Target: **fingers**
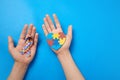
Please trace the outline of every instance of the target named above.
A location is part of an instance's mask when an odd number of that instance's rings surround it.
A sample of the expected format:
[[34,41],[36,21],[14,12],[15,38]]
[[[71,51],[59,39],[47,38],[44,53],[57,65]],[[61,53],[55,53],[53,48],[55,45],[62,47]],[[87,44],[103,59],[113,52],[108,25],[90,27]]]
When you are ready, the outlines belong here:
[[45,36],[47,36],[48,32],[44,24],[43,23],[42,28],[44,32]]
[[[46,15],[45,19],[44,17],[44,22],[46,29],[48,32],[48,33],[52,32],[55,28],[54,24],[53,24],[52,20],[51,20],[49,15]],[[53,16],[56,26],[56,28],[59,28],[59,30],[63,31],[62,30],[62,29],[59,21],[56,15],[57,14],[53,14]],[[44,27],[43,26],[43,28],[44,28]]]
[[34,40],[34,38],[36,31],[36,29],[37,28],[33,27],[31,35]]
[[46,18],[44,18],[44,23],[46,28],[49,33],[52,31],[48,22]]
[[[53,14],[53,17],[57,28],[61,28],[61,26],[59,21],[56,15],[57,14]],[[62,30],[63,29],[61,29],[61,30]]]
[[51,30],[55,29],[54,24],[53,24],[51,19],[50,19],[49,15],[46,15],[46,19],[51,29]]
[[33,24],[30,24],[30,29],[29,27],[27,35],[31,35],[33,27]]
[[28,26],[29,25],[25,24],[22,32],[20,36],[20,39],[24,39],[27,31]]
[[35,54],[38,41],[38,33],[36,33],[34,39],[34,44],[32,50],[33,50],[31,54],[33,58]]
[[71,39],[72,37],[72,25],[69,25],[68,30],[67,36],[68,35]]
[[8,47],[11,52],[14,47],[14,45],[12,37],[8,36]]
[[35,36],[34,41],[34,45],[37,46],[38,38],[38,33],[36,33]]

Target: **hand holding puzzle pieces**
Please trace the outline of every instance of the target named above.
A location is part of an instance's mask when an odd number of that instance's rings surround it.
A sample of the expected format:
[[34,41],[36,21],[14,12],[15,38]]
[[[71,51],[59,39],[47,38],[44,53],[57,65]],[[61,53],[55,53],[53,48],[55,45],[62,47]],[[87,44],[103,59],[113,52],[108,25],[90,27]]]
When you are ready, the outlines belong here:
[[60,33],[49,33],[47,36],[47,41],[50,46],[52,49],[57,50],[61,48],[65,42],[66,41],[66,37],[64,33],[62,32],[58,32]]
[[33,39],[31,37],[27,37],[25,40],[25,45],[21,51],[19,52],[23,55],[24,54],[26,54],[27,57],[29,57],[31,52],[30,49],[32,47],[33,43]]

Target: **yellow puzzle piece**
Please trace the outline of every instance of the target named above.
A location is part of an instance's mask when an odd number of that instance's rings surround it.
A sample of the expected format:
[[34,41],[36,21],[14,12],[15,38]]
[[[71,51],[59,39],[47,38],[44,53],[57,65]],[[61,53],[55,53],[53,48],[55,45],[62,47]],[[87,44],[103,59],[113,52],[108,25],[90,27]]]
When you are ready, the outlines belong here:
[[52,35],[53,39],[58,39],[60,35],[57,33],[55,33]]
[[66,40],[66,38],[62,38],[64,39],[60,38],[59,40],[59,44],[62,45],[63,45]]

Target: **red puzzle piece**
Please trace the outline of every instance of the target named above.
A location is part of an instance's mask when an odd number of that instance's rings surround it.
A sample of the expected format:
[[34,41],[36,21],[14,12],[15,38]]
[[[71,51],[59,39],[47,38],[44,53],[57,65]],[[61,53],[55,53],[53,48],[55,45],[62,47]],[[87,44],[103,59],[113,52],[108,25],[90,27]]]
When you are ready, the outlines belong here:
[[53,44],[53,40],[47,40],[48,43],[51,47]]
[[63,32],[59,32],[59,34],[60,36],[58,37],[62,39],[66,37],[64,33]]

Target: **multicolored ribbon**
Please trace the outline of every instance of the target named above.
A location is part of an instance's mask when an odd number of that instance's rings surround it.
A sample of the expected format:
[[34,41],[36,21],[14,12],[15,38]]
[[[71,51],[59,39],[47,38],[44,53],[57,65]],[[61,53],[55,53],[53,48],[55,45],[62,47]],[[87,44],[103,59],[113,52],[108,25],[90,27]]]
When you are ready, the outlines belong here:
[[31,52],[30,49],[32,47],[33,43],[33,39],[31,37],[27,37],[25,40],[25,45],[21,51],[19,52],[23,55],[24,54],[26,54],[27,57],[29,57]]

